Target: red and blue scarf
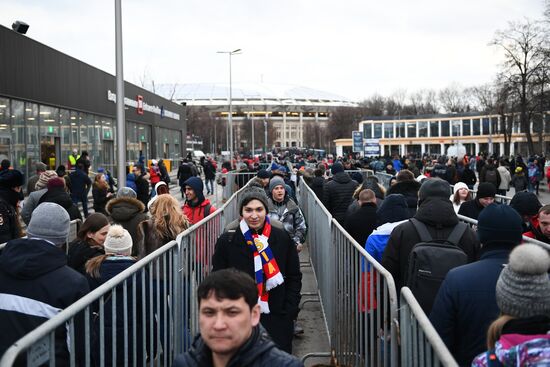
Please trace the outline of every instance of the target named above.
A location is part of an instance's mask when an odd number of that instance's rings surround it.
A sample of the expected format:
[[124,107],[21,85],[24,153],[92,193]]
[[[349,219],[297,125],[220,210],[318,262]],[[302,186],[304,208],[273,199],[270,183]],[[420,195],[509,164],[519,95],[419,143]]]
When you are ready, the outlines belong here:
[[240,223],[240,228],[244,236],[247,245],[254,255],[255,278],[258,290],[259,297],[258,301],[262,313],[270,313],[268,302],[268,292],[284,282],[284,278],[280,271],[277,263],[269,246],[268,240],[271,232],[271,226],[269,217],[266,217],[266,221],[262,233],[259,235],[250,229],[243,218]]

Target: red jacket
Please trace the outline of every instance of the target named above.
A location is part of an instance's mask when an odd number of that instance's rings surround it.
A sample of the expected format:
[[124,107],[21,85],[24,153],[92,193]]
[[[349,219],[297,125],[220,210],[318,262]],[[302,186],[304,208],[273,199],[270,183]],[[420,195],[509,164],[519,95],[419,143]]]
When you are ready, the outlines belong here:
[[[187,202],[183,207],[183,213],[188,219],[191,225],[195,224],[197,223],[210,214],[216,211],[216,208],[210,203],[209,199],[205,199],[205,200],[195,207],[191,207]],[[208,204],[210,207],[209,212],[205,214],[206,207]]]

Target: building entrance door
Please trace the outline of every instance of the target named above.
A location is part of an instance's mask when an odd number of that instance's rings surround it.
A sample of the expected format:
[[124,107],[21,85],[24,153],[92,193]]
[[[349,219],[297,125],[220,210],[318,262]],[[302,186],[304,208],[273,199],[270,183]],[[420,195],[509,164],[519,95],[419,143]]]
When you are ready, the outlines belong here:
[[51,136],[41,136],[40,160],[48,167],[49,170],[55,170],[57,165],[61,164],[60,155],[61,155],[60,138]]
[[102,146],[103,151],[102,152],[103,167],[109,170],[110,172],[116,176],[115,161],[114,145],[113,141],[108,140],[104,140]]
[[12,157],[10,152],[12,151],[11,146],[11,136],[9,135],[0,135],[0,161],[4,160],[5,159],[10,160],[11,163],[13,161],[13,157]]

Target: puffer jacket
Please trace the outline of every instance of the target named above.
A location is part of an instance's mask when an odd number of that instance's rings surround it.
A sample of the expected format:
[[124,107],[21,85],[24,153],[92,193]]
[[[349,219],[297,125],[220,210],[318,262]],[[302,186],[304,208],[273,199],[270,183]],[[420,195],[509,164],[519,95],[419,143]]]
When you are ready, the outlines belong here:
[[414,216],[416,214],[418,202],[418,192],[420,188],[421,184],[416,181],[412,180],[410,181],[406,181],[398,182],[394,185],[390,187],[386,193],[386,195],[397,194],[402,194],[407,201],[408,209],[409,207],[410,216]]
[[[88,283],[83,276],[66,266],[67,262],[65,253],[59,248],[46,241],[37,239],[19,239],[8,242],[0,257],[0,323],[2,332],[0,334],[0,356],[16,341],[48,320],[87,294],[89,290]],[[67,329],[64,325],[55,331],[55,348],[56,366],[69,366],[69,351],[67,347]],[[79,360],[82,345],[77,341],[82,340],[80,333],[84,328],[81,317],[76,317],[75,322],[76,360]],[[25,365],[26,352],[16,362],[16,366]]]
[[[382,265],[393,275],[396,285],[396,289],[400,289],[407,284],[407,279],[409,260],[409,256],[415,244],[420,243],[420,238],[413,224],[409,220],[394,229],[391,234],[382,258]],[[458,222],[452,203],[447,198],[433,197],[427,197],[419,207],[414,217],[425,224],[430,234],[434,240],[441,239],[447,239],[450,234]],[[476,261],[479,257],[480,245],[476,233],[468,227],[457,245],[466,253],[469,262]]]
[[87,261],[97,256],[104,255],[104,251],[102,247],[96,246],[90,246],[87,242],[77,239],[69,244],[69,248],[67,258],[67,265],[80,273],[84,275],[85,273],[85,265]]
[[[106,206],[106,210],[109,220],[112,224],[119,224],[129,232],[132,238],[134,244],[137,244],[138,240],[137,228],[139,223],[148,219],[147,215],[144,212],[145,207],[143,203],[135,198],[122,197],[120,198],[116,198],[109,201]],[[133,255],[137,255],[137,246],[134,245],[133,250]]]
[[38,205],[40,198],[46,193],[47,189],[45,188],[40,190],[32,192],[27,198],[24,202],[23,207],[21,211],[21,217],[24,223],[27,225],[29,224],[32,214],[34,210]]
[[346,212],[353,199],[352,197],[354,192],[358,185],[356,181],[352,180],[348,174],[344,172],[340,172],[333,176],[332,180],[326,183],[324,187],[322,201],[326,208],[337,221],[342,224],[344,223]]
[[[238,352],[228,362],[227,367],[299,367],[304,365],[297,358],[278,349],[263,327],[259,325],[253,328],[250,338],[240,347]],[[195,339],[191,348],[187,353],[177,356],[173,364],[174,367],[209,367],[213,366],[212,362],[211,351],[206,345],[200,334]]]
[[287,193],[282,203],[277,203],[271,198],[268,199],[268,214],[270,218],[281,222],[289,235],[296,244],[303,244],[307,233],[307,226],[303,215],[300,209],[288,195]]
[[310,186],[314,192],[317,197],[322,200],[325,181],[324,177],[314,177],[311,182]]

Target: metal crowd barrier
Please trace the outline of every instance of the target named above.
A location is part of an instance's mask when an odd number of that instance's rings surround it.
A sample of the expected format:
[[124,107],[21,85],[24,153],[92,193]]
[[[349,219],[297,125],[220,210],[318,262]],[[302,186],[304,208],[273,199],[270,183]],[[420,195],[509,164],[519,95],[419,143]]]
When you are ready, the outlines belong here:
[[[397,294],[392,276],[353,239],[327,211],[308,186],[301,181],[299,194],[301,206],[309,226],[308,242],[313,270],[317,279],[319,296],[325,320],[331,348],[340,365],[398,366],[398,347],[396,323],[397,317]],[[304,359],[315,356],[331,355],[325,352],[306,355]]]
[[355,174],[359,173],[362,177],[363,181],[368,177],[373,176],[375,172],[369,169],[361,169],[359,170],[345,170],[345,172],[353,178],[352,175],[352,174],[356,173]]
[[[78,231],[82,223],[83,222],[79,219],[75,219],[70,222],[69,235],[68,233],[67,240],[67,244],[66,249],[68,252],[68,244],[77,238]],[[0,251],[6,246],[7,242],[5,243],[1,243],[0,246]],[[22,238],[26,238],[26,235],[25,237]]]
[[223,188],[222,199],[224,202],[229,199],[232,195],[246,185],[250,179],[254,178],[257,174],[257,172],[241,172],[231,171],[221,175],[221,179],[225,178],[225,185]]
[[15,362],[31,366],[48,365],[89,366],[94,365],[133,366],[160,365],[169,366],[176,354],[184,352],[189,346],[198,329],[198,318],[195,291],[197,286],[210,271],[210,261],[217,237],[221,234],[225,225],[235,217],[242,190],[232,196],[226,204],[209,216],[180,234],[177,239],[166,244],[66,308],[12,345],[4,354],[0,362],[1,367],[13,366]]
[[404,366],[422,367],[435,366],[458,367],[457,363],[424,312],[411,291],[408,287],[402,287],[400,295],[400,323],[401,365]]
[[[495,195],[495,200],[496,202],[504,204],[509,205],[512,199],[512,197],[505,196],[501,195]],[[475,199],[477,192],[477,190],[475,189],[469,189],[469,190],[472,195],[472,199]],[[454,185],[451,185],[451,195],[454,191]]]
[[389,174],[382,172],[377,172],[373,174],[378,178],[379,182],[386,190],[388,189],[390,185],[390,181],[393,176]]

